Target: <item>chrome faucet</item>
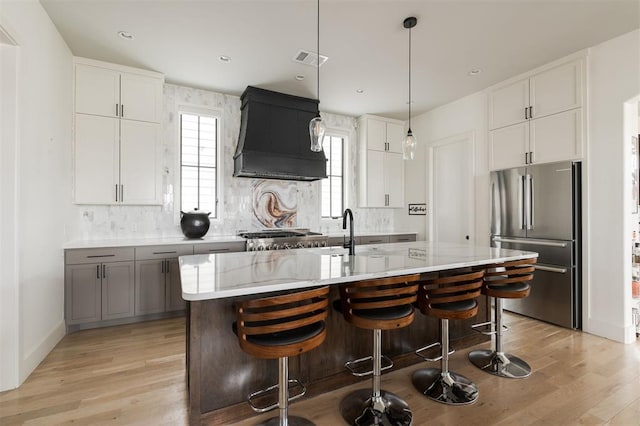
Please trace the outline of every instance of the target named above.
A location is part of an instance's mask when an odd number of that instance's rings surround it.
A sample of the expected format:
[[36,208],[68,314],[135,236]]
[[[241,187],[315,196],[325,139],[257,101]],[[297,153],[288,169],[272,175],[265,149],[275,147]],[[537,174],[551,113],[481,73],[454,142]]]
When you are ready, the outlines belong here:
[[351,209],[347,208],[344,212],[342,217],[343,221],[342,229],[347,229],[347,216],[349,216],[349,223],[350,235],[349,242],[344,241],[343,247],[349,249],[349,255],[354,255],[355,253],[354,227],[353,222],[353,214]]

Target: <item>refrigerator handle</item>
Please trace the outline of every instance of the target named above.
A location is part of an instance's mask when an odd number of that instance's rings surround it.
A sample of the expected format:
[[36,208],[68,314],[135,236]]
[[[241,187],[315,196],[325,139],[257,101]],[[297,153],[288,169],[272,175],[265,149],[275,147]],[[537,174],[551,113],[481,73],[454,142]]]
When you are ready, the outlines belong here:
[[518,215],[519,221],[519,226],[520,230],[525,229],[525,222],[524,209],[525,211],[524,205],[526,196],[525,189],[525,176],[520,174],[519,179],[520,179],[519,186],[518,197],[519,195],[518,203],[519,217]]
[[528,225],[527,230],[531,230],[534,229],[534,206],[535,202],[534,195],[534,186],[533,177],[531,174],[527,174],[528,190],[528,200],[529,204],[528,213]]

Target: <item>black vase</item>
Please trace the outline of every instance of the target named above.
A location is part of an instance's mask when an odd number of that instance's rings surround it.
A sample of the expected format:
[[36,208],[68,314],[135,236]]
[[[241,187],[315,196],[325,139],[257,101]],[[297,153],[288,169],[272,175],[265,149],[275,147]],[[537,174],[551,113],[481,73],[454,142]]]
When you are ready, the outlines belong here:
[[209,213],[200,212],[196,209],[191,212],[181,212],[182,215],[180,225],[182,231],[186,238],[193,239],[202,238],[208,231],[210,226]]

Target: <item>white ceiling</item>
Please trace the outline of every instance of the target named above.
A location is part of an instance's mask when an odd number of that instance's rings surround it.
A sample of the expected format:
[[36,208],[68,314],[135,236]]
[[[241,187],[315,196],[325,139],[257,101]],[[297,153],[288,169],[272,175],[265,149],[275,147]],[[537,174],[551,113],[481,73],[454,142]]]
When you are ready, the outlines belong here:
[[[356,116],[367,113],[406,119],[408,106],[408,32],[402,25],[404,18],[416,15],[419,24],[412,30],[413,46],[412,75],[413,111],[417,114],[485,88],[507,78],[640,27],[640,0],[469,0],[412,1],[402,0],[320,0],[320,53],[330,58],[320,69],[320,110]],[[166,82],[238,95],[249,85],[314,98],[316,91],[315,68],[295,63],[291,60],[299,49],[316,50],[316,1],[307,0],[40,0],[74,55],[158,71],[165,74]],[[132,41],[122,39],[117,34],[121,29],[136,36]],[[231,56],[230,64],[219,61],[220,55]],[[478,76],[467,76],[471,69],[482,69]],[[297,73],[306,76],[303,82],[294,80]]]

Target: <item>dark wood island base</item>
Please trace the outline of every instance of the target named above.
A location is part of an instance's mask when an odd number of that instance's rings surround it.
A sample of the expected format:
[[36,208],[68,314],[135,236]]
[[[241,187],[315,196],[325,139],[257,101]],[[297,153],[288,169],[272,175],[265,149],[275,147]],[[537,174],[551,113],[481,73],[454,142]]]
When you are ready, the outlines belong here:
[[[187,328],[187,368],[191,424],[225,425],[255,415],[246,401],[248,393],[277,383],[278,362],[251,357],[242,351],[232,330],[232,324],[235,320],[234,301],[244,299],[239,297],[189,302]],[[354,377],[343,367],[346,361],[371,355],[372,335],[370,331],[356,328],[346,322],[338,311],[331,310],[327,319],[327,339],[319,348],[289,360],[290,377],[300,379],[307,387],[306,399],[356,382],[371,379]],[[439,340],[439,327],[437,319],[417,314],[411,326],[383,334],[383,353],[394,360],[394,369],[402,368],[423,361],[414,354],[415,349]],[[453,322],[449,330],[453,348],[462,349],[489,340],[489,337],[472,331],[471,324],[489,320],[490,307],[483,296],[479,301],[479,312],[475,318]],[[331,288],[330,300],[339,300],[338,286]]]

